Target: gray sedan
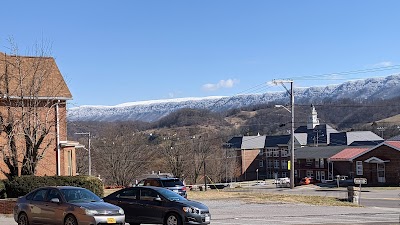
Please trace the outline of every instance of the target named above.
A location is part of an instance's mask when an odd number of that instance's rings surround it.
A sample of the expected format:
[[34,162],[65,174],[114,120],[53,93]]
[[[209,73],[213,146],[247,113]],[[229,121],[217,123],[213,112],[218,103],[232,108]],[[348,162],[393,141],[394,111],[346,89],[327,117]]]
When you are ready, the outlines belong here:
[[59,225],[91,225],[104,224],[125,225],[125,215],[123,209],[117,206],[105,202],[92,192],[86,189],[78,187],[62,186],[58,187],[45,187],[37,189],[24,196],[18,198],[17,203],[14,209],[14,220],[20,225],[38,224]]

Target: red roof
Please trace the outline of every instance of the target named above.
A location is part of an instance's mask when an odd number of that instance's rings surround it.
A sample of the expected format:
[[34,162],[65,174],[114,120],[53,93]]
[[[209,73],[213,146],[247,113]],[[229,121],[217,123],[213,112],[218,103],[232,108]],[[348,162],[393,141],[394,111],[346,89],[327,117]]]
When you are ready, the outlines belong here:
[[388,145],[397,149],[400,149],[400,141],[387,141],[383,142],[386,143]]
[[332,161],[348,161],[354,157],[365,152],[369,150],[371,148],[345,148],[345,149],[329,158]]

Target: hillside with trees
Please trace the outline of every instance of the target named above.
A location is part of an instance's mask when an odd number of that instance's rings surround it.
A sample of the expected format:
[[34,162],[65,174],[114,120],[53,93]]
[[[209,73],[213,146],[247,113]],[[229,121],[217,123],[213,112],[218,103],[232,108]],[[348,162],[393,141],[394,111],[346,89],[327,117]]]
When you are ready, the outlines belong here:
[[[204,165],[206,165],[206,174],[212,182],[219,182],[229,180],[234,176],[238,169],[235,163],[235,152],[230,152],[223,148],[223,144],[233,136],[252,135],[270,135],[287,134],[290,127],[290,113],[282,108],[275,108],[273,104],[264,104],[238,109],[234,109],[217,113],[206,110],[190,109],[182,109],[168,115],[153,123],[134,121],[101,122],[95,121],[86,122],[76,121],[68,123],[68,135],[70,139],[77,140],[81,143],[87,145],[87,138],[75,135],[76,132],[92,132],[92,169],[95,175],[100,175],[104,180],[106,184],[123,186],[131,184],[145,175],[154,172],[168,172],[184,179],[188,183],[201,183],[204,178]],[[385,138],[400,134],[398,121],[384,119],[400,114],[400,97],[388,100],[377,100],[361,103],[346,99],[335,101],[325,100],[322,104],[315,105],[321,122],[329,124],[339,131],[360,130],[369,130],[381,135],[381,131],[378,127],[385,127]],[[295,127],[305,125],[310,112],[310,105],[300,105],[295,105]],[[87,151],[78,149],[78,173],[87,174]]]

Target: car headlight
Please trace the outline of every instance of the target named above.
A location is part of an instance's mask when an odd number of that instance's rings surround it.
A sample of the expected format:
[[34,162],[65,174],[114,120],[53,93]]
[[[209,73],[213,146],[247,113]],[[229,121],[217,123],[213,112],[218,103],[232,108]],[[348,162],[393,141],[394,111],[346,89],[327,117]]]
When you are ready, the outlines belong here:
[[96,210],[93,210],[85,209],[85,214],[88,215],[92,216],[100,213]]
[[189,213],[200,214],[200,210],[196,208],[188,207],[183,207],[183,211],[187,213]]
[[124,211],[121,207],[119,210],[119,214],[124,215]]

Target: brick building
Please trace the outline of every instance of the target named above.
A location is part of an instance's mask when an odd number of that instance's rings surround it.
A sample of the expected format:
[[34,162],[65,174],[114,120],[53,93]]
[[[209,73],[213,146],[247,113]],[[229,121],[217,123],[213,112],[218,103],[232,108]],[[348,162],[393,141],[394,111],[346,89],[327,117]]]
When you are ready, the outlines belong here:
[[[66,105],[67,101],[73,98],[56,64],[54,58],[48,57],[35,57],[8,55],[0,52],[0,115],[1,121],[0,128],[0,148],[1,152],[0,157],[0,179],[6,178],[5,174],[10,172],[9,167],[6,165],[14,159],[17,165],[14,170],[18,172],[18,175],[24,174],[21,168],[28,163],[24,155],[33,154],[26,146],[34,144],[31,143],[39,143],[37,152],[38,162],[36,166],[35,175],[41,176],[46,175],[76,175],[75,147],[79,143],[67,141],[66,110]],[[15,146],[9,145],[11,138]],[[42,137],[42,133],[48,134]],[[14,148],[17,154],[13,153]],[[12,157],[16,155],[19,157]]]

